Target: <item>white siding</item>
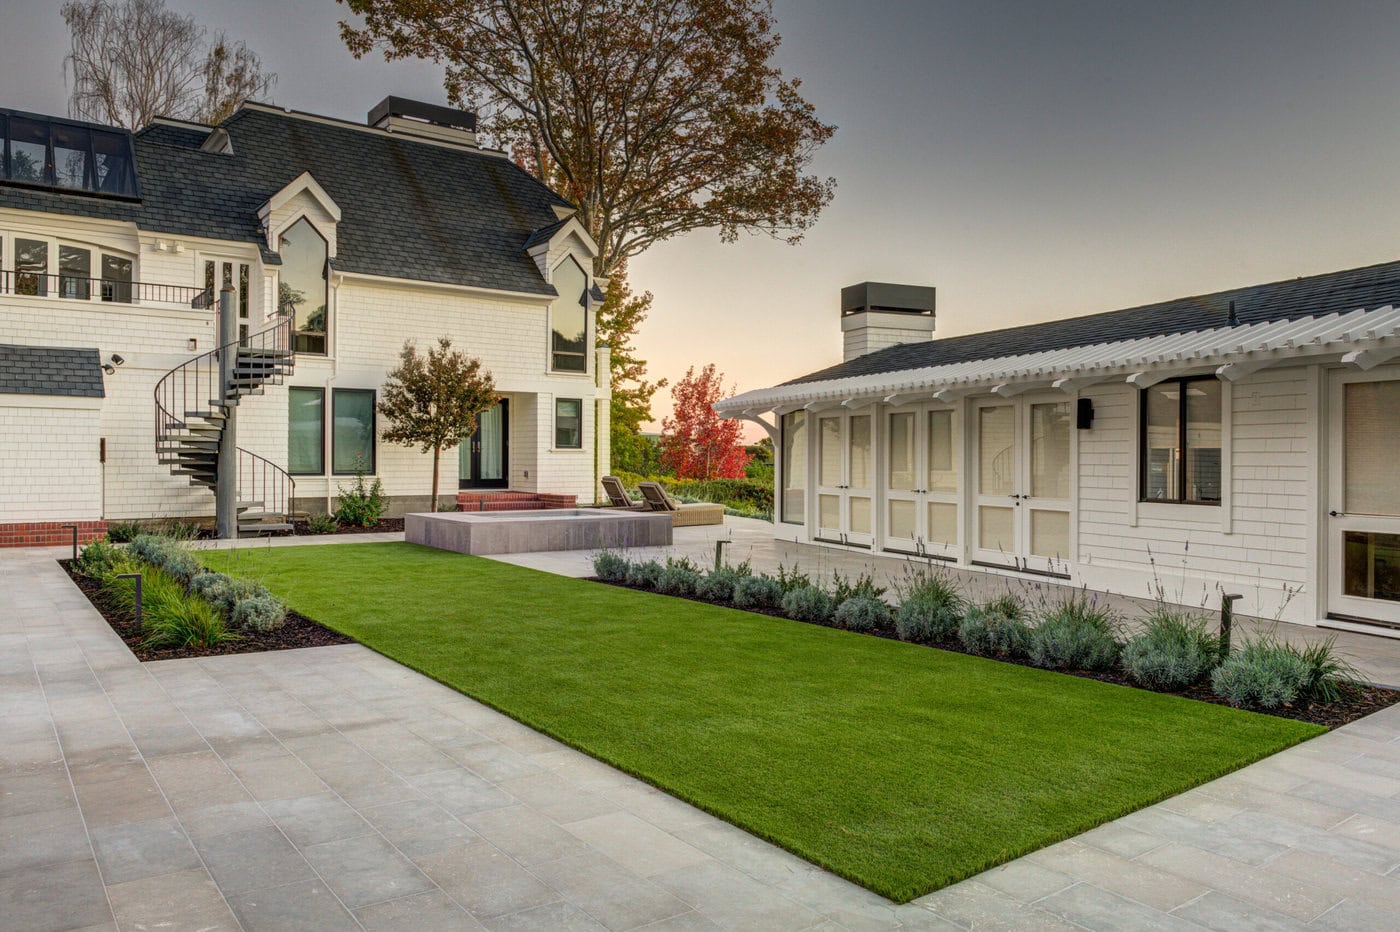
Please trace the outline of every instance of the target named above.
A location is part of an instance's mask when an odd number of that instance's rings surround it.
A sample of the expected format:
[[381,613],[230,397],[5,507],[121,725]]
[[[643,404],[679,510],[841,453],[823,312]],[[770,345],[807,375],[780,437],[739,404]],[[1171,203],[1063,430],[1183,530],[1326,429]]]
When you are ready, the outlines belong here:
[[99,459],[99,412],[97,400],[23,395],[0,395],[0,523],[66,520],[95,520],[101,516],[101,467]]

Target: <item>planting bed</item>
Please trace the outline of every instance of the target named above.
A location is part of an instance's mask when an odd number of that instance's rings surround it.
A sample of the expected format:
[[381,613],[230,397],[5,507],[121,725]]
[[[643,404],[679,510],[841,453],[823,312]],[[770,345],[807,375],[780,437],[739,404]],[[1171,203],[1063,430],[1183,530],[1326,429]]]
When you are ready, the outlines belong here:
[[149,661],[281,650],[352,643],[352,639],[329,629],[289,609],[284,625],[270,632],[240,631],[240,639],[227,641],[210,648],[155,649],[143,646],[144,636],[136,624],[133,614],[111,600],[103,591],[99,582],[75,572],[72,561],[64,559],[58,562],[140,661]]
[[[1333,728],[1339,727],[1400,702],[1400,691],[1370,684],[1358,684],[1348,688],[1339,700],[1325,705],[1313,703],[1292,704],[1270,709],[1254,710],[1260,713]],[[841,625],[791,618],[779,610],[768,610],[738,607],[726,602],[714,602],[695,595],[670,595],[670,597],[707,604],[720,605],[729,609],[841,630]],[[1025,658],[986,657],[968,650],[957,637],[927,643],[915,643],[922,646],[1000,662],[1040,669]],[[1071,669],[1050,671],[1146,691],[1121,670],[1093,671]],[[1229,707],[1229,703],[1214,693],[1208,682],[1202,681],[1184,690],[1162,693]],[[589,581],[640,592],[655,593],[647,587],[589,577]],[[867,632],[852,632],[893,640],[900,640],[891,627]]]

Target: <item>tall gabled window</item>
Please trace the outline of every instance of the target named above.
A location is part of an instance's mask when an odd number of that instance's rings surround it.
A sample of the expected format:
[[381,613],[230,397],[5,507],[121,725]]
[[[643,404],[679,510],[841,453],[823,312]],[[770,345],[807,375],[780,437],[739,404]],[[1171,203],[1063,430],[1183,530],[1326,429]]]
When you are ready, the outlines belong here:
[[296,326],[295,349],[298,353],[326,355],[327,351],[328,317],[328,293],[326,275],[328,252],[327,242],[306,217],[301,217],[281,235],[279,249],[282,260],[279,290],[279,309],[295,308]]
[[1170,379],[1142,390],[1140,452],[1141,469],[1140,499],[1146,501],[1219,505],[1221,500],[1222,385],[1215,377]]
[[569,256],[556,268],[553,275],[553,284],[559,296],[553,302],[550,309],[551,335],[551,371],[585,372],[587,368],[587,275],[573,258]]

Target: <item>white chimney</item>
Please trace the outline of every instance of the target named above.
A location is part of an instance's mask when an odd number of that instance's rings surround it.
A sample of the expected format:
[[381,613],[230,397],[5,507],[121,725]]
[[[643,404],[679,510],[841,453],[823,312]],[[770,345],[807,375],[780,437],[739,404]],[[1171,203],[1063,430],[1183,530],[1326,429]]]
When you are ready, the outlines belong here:
[[935,287],[872,282],[865,282],[843,288],[841,292],[841,326],[844,338],[843,360],[847,361],[894,345],[931,340],[935,327]]
[[477,118],[476,112],[454,109],[389,95],[368,113],[367,122],[370,126],[409,136],[472,148],[479,148],[476,132]]

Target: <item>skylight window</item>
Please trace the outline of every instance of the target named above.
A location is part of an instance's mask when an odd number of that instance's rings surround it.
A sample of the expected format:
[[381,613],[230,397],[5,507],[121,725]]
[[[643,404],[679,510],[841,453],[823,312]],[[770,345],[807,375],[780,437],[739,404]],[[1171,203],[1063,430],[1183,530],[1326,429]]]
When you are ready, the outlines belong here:
[[0,109],[0,182],[4,182],[127,198],[139,197],[131,136],[127,131]]

